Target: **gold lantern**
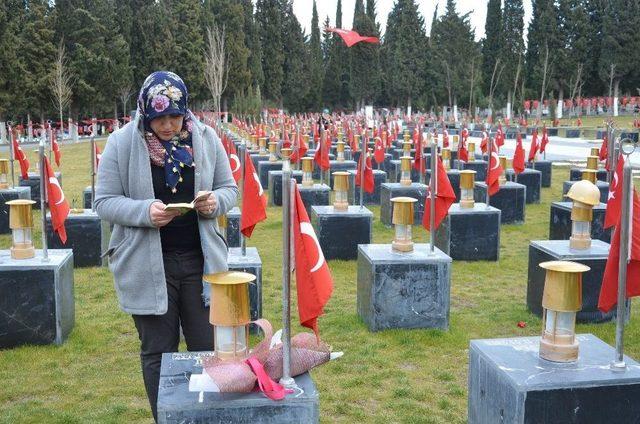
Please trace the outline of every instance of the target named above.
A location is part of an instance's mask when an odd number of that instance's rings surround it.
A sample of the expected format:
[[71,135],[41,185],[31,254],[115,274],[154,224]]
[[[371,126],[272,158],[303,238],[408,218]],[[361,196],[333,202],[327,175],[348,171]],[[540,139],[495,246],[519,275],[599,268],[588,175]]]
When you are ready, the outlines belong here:
[[35,257],[35,250],[32,237],[34,224],[33,221],[32,207],[36,202],[32,200],[22,199],[15,199],[5,203],[10,206],[9,217],[9,226],[12,231],[12,245],[10,249],[10,254],[13,259],[26,259]]
[[582,170],[582,180],[585,180],[590,182],[594,184],[596,184],[597,176],[597,171],[593,169],[586,169]]
[[503,186],[506,182],[507,158],[506,156],[499,156],[499,162],[502,169],[501,175],[499,177],[499,185]]
[[543,328],[540,342],[539,355],[543,359],[555,362],[572,362],[578,360],[578,343],[575,337],[575,325],[576,313],[582,309],[582,273],[591,270],[588,266],[574,262],[566,261],[551,261],[542,263],[538,266],[546,270],[546,274],[542,300],[543,314]]
[[9,166],[9,160],[7,159],[0,159],[0,189],[5,189],[9,188],[8,180]]
[[403,156],[411,156],[411,151],[413,143],[410,141],[403,141]]
[[290,148],[282,148],[281,150],[282,162],[282,171],[290,171],[291,167],[290,162],[290,158],[292,153],[292,149]]
[[452,138],[452,145],[456,147],[458,146],[459,142],[459,135],[453,135]]
[[218,227],[219,229],[221,234],[226,241],[227,237],[227,224],[228,226],[227,216],[225,214],[217,216],[217,220]]
[[474,200],[474,191],[475,177],[476,171],[470,170],[461,170],[460,173],[460,208],[474,208],[475,203]]
[[401,162],[401,171],[400,184],[410,186],[412,182],[411,178],[411,174],[412,158],[409,156],[404,156],[400,158]]
[[335,195],[333,204],[334,210],[339,211],[347,211],[349,206],[348,199],[348,191],[349,185],[348,178],[350,174],[347,172],[339,171],[337,172],[333,172],[332,174],[334,178],[334,191]]
[[450,170],[451,168],[451,152],[449,148],[442,148],[441,153],[441,155],[443,163],[445,170]]
[[587,159],[587,169],[596,170],[598,169],[598,164],[599,158],[596,154],[596,156],[588,156]]
[[309,134],[303,134],[303,139],[304,145],[309,146]]
[[277,142],[270,142],[268,143],[269,153],[269,162],[276,162],[278,159],[276,155]]
[[267,153],[267,149],[266,151],[267,145],[267,138],[265,137],[260,137],[258,141],[259,141],[259,154],[262,155],[266,155]]
[[595,156],[599,157],[599,148],[595,147],[591,147],[590,150],[590,156]]
[[343,162],[345,159],[344,153],[345,149],[345,143],[341,141],[338,141],[337,144],[337,156],[336,158],[338,162]]
[[253,134],[250,137],[250,144],[249,149],[250,151],[254,151],[257,150],[257,146],[258,142],[257,139],[258,139],[257,135]]
[[391,199],[393,206],[392,222],[395,227],[395,236],[392,245],[392,249],[402,252],[409,252],[413,251],[412,231],[412,226],[414,222],[414,204],[418,200],[410,197],[396,197]]
[[304,157],[300,160],[302,160],[302,169],[303,173],[302,180],[302,186],[313,186],[314,182],[313,181],[313,170],[314,166],[313,161],[314,159],[310,157]]
[[593,206],[600,204],[600,192],[596,185],[584,179],[573,184],[566,195],[573,201],[571,214],[572,224],[572,233],[570,239],[570,248],[575,249],[589,249],[591,246],[591,224],[593,217]]
[[211,285],[211,295],[210,322],[213,326],[214,336],[214,352],[217,357],[223,360],[241,360],[247,357],[249,352],[249,325],[251,321],[249,294],[249,284],[256,279],[255,275],[248,273],[233,271],[204,275],[203,279]]
[[475,143],[473,142],[469,142],[468,145],[468,162],[474,162],[475,160]]
[[410,141],[410,134],[408,130],[404,130],[403,137],[403,142],[405,143]]

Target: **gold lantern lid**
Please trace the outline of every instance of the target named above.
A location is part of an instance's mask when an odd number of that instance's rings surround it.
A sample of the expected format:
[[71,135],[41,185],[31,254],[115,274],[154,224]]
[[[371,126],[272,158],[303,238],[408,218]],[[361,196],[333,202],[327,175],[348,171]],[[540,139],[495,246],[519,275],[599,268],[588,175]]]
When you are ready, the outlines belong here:
[[205,274],[202,279],[211,285],[212,292],[211,297],[210,320],[212,324],[220,326],[236,326],[249,324],[251,320],[250,313],[248,284],[252,282],[256,279],[255,275],[243,272],[235,271],[224,272],[211,274]]
[[500,165],[505,172],[507,169],[507,157],[505,156],[499,156],[499,161]]
[[574,183],[570,188],[566,196],[571,199],[589,205],[594,206],[600,204],[600,191],[596,185],[591,182],[587,180],[581,180]]
[[349,172],[341,171],[337,171],[332,173],[332,174],[334,178],[334,191],[344,191],[348,190],[349,185],[348,182],[348,177],[350,174]]
[[442,148],[441,153],[442,159],[446,160],[450,160],[451,158],[451,152],[449,148]]
[[393,204],[393,208],[392,223],[396,225],[413,225],[414,221],[414,208],[413,204],[418,200],[410,197],[395,197],[390,200]]
[[400,158],[401,162],[401,171],[411,171],[411,166],[412,158],[409,156],[403,156]]
[[405,151],[411,150],[411,148],[413,144],[411,141],[403,141],[402,143]]
[[590,156],[599,156],[599,148],[597,147],[591,147],[590,150]]
[[6,204],[10,206],[9,219],[9,227],[12,229],[29,228],[33,227],[32,207],[36,202],[32,200],[24,199],[17,199],[6,202]]
[[560,312],[578,312],[582,307],[582,273],[590,270],[590,267],[576,262],[566,261],[550,261],[539,264],[540,267],[546,270],[545,283],[543,293],[542,304],[543,308]]
[[460,172],[460,187],[463,189],[472,189],[474,188],[475,178],[476,171],[472,170],[463,170],[461,171]]
[[280,151],[282,158],[282,159],[287,160],[290,158],[292,151],[292,149],[290,148],[282,148]]
[[345,148],[345,142],[341,141],[338,141],[337,144],[337,151],[340,152],[344,152]]
[[593,169],[586,169],[582,170],[582,180],[585,180],[595,184],[597,179],[597,171]]
[[9,170],[9,160],[7,159],[0,159],[0,174],[8,174]]
[[597,156],[588,156],[587,159],[587,169],[597,170],[598,169],[598,165],[599,157]]
[[302,166],[303,172],[313,172],[313,162],[314,158],[310,157],[304,157],[300,160],[302,160]]
[[474,152],[475,150],[475,142],[469,142],[468,145],[468,151],[470,152]]

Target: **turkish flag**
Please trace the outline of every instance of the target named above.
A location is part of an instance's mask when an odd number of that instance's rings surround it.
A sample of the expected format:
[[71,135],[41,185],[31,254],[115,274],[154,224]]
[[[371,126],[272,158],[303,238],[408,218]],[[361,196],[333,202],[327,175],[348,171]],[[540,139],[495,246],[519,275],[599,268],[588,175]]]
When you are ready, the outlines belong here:
[[497,132],[495,139],[495,141],[498,147],[500,147],[504,145],[505,137],[502,129],[502,125],[500,124],[499,124]]
[[538,133],[536,128],[533,132],[532,136],[532,140],[528,157],[528,161],[530,162],[534,160],[539,148],[538,139]]
[[[451,205],[456,202],[456,197],[445,169],[440,157],[436,155],[437,159],[437,177],[435,187],[436,196],[435,201],[435,220],[434,224],[436,228],[440,225],[441,221],[445,218]],[[430,197],[432,193],[428,192],[425,205],[422,224],[427,231],[431,231],[430,224],[431,204]],[[431,179],[435,176],[431,175]]]
[[[598,308],[605,313],[611,310],[617,303],[620,249],[620,234],[621,230],[620,217],[618,217],[604,273],[598,304]],[[626,298],[634,297],[640,295],[640,213],[636,212],[640,209],[640,199],[634,189],[633,194],[632,217],[630,228],[630,246],[629,253],[630,259],[627,265]]]
[[499,178],[503,171],[503,169],[500,164],[497,152],[494,150],[491,154],[486,179],[486,184],[489,191],[489,195],[493,195],[500,190],[499,182]]
[[28,180],[28,172],[30,164],[25,154],[22,150],[17,141],[17,138],[13,132],[11,133],[12,139],[14,160],[18,160],[20,165],[21,175],[24,180]]
[[379,138],[375,138],[374,156],[374,160],[375,158],[376,163],[380,164],[384,162],[385,158],[385,149],[383,145],[383,141]]
[[48,158],[44,155],[44,173],[47,177],[46,187],[47,203],[50,211],[53,230],[57,233],[63,244],[66,244],[67,239],[66,230],[64,224],[66,219],[70,212],[70,208],[59,183],[49,162]]
[[338,34],[342,38],[345,43],[347,47],[351,47],[356,44],[360,42],[364,42],[376,44],[380,44],[380,40],[376,37],[361,36],[358,32],[351,30],[346,30],[338,28],[325,28],[325,32],[332,32]]
[[[374,178],[372,168],[372,164],[371,157],[367,154],[366,160],[364,176],[364,190],[368,193],[373,193],[375,188],[374,182]],[[356,187],[359,187],[362,176],[361,171],[361,160],[359,160],[358,163],[355,178],[355,183]]]
[[[609,190],[607,203],[603,227],[606,229],[616,225],[620,218],[621,214],[622,188],[624,160],[622,153],[618,160],[616,170],[613,176]],[[636,212],[640,214],[640,211]]]
[[482,153],[486,153],[488,148],[489,136],[487,131],[484,131],[483,130],[482,135],[481,145],[480,145]]
[[95,161],[95,169],[97,170],[101,156],[101,151],[97,143],[94,143],[95,149],[94,155]]
[[466,163],[469,160],[468,155],[469,153],[467,149],[466,143],[466,139],[465,137],[461,137],[461,138],[458,150],[458,159]]
[[318,338],[319,333],[316,319],[324,313],[324,307],[331,296],[333,289],[333,281],[315,232],[311,224],[296,184],[295,186],[293,226],[294,236],[295,268],[299,319],[302,326],[312,329]]
[[55,131],[51,131],[51,142],[52,150],[54,154],[54,158],[55,162],[58,167],[60,166],[61,154],[58,143],[57,144],[57,139]]
[[540,153],[544,153],[546,149],[546,147],[549,142],[548,129],[547,131],[546,124],[543,127],[543,129],[540,147],[539,146],[539,151]]
[[449,137],[448,130],[445,128],[443,128],[443,148],[448,148],[449,146]]
[[607,159],[608,155],[608,136],[605,134],[603,138],[603,141],[600,148],[599,153],[599,159],[600,161],[604,161]]
[[419,171],[420,172],[422,172],[423,166],[423,154],[422,137],[418,136],[416,140],[414,142],[415,150],[415,154],[413,164],[413,168]]
[[244,236],[250,238],[254,229],[256,224],[267,218],[266,212],[267,198],[262,187],[258,176],[248,153],[245,153],[245,164],[241,214],[240,229]]
[[520,132],[517,135],[517,142],[512,162],[512,166],[516,175],[525,171],[525,151],[522,144],[522,138]]
[[329,156],[330,142],[325,135],[325,139],[318,143],[316,151],[314,155],[314,161],[322,170],[326,170],[330,169],[330,161]]
[[230,140],[225,136],[222,138],[227,142],[223,143],[228,156],[229,162],[233,177],[237,184],[240,180],[242,175],[241,166],[240,162],[235,145],[232,140]]
[[297,132],[294,141],[293,151],[290,159],[291,163],[297,163],[300,159],[306,155],[308,148],[307,144],[305,143],[301,132]]

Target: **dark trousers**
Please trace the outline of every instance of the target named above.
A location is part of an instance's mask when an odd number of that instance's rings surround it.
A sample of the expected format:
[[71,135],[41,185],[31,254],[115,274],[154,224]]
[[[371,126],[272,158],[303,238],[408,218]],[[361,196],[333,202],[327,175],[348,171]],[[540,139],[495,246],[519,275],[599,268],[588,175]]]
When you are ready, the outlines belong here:
[[166,278],[168,299],[168,311],[163,315],[132,315],[138,332],[141,343],[141,351],[140,355],[144,382],[154,419],[157,421],[157,402],[162,352],[178,352],[181,325],[188,351],[204,351],[213,350],[213,328],[209,322],[209,308],[204,306],[202,299],[202,288],[203,258],[201,251],[188,251],[186,252],[163,252],[164,268]]

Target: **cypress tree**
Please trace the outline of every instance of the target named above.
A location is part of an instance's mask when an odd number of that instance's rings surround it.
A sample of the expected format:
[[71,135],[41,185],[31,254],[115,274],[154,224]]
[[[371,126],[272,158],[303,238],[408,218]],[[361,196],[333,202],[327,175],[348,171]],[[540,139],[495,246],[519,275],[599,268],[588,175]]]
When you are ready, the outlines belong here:
[[284,59],[282,70],[284,77],[282,88],[283,105],[290,113],[303,111],[307,108],[308,93],[311,88],[308,79],[309,69],[305,67],[309,60],[309,53],[305,43],[305,39],[302,27],[293,12],[292,1],[286,0],[282,15],[283,23],[282,30],[283,50],[287,52]]
[[19,114],[24,113],[25,109],[24,99],[20,94],[23,89],[23,79],[28,69],[20,50],[22,41],[21,29],[24,25],[25,13],[22,0],[8,0],[0,3],[0,117],[7,119],[16,119]]
[[280,105],[282,104],[283,67],[285,56],[282,48],[283,44],[282,35],[282,22],[281,9],[278,0],[258,0],[256,6],[256,18],[258,26],[260,45],[262,52],[262,67],[264,78],[264,85],[261,91],[264,98]]
[[525,50],[523,37],[524,19],[524,11],[522,0],[505,0],[504,6],[502,23],[503,27],[502,34],[502,41],[501,58],[504,65],[502,84],[502,92],[513,107],[515,103],[514,99],[515,95],[515,91],[521,87],[520,81],[522,80],[524,72],[524,54]]
[[251,83],[254,87],[261,86],[263,83],[264,77],[262,71],[261,61],[262,59],[259,36],[253,12],[253,4],[252,0],[241,0],[244,16],[244,23],[245,43],[249,53],[247,61],[247,66],[251,76]]
[[554,68],[553,63],[555,56],[559,51],[563,47],[559,40],[556,16],[557,16],[557,11],[553,0],[533,0],[533,16],[528,31],[528,37],[526,59],[527,77],[530,94],[534,98],[539,98],[543,77],[544,62],[546,54],[547,46],[549,50],[549,59],[550,69],[547,76],[547,80],[554,80]]
[[482,51],[483,59],[482,66],[483,86],[485,93],[489,92],[493,73],[496,61],[500,56],[503,44],[502,35],[502,23],[501,0],[489,0],[487,6],[487,15],[485,25],[485,38],[483,42]]
[[[328,44],[329,46],[326,61],[326,67],[323,85],[323,103],[334,108],[339,108],[346,107],[349,102],[349,78],[348,51],[341,38],[337,35],[333,33],[327,33],[329,40]],[[335,27],[342,28],[342,7],[341,0],[337,0]]]
[[[358,43],[350,48],[351,58],[351,93],[358,107],[362,106],[366,103],[371,103],[376,99],[379,93],[380,81],[378,63],[379,45],[368,43]],[[362,0],[356,0],[354,12],[353,29],[363,36],[378,36],[376,23],[366,13]]]
[[312,10],[311,35],[309,45],[309,87],[306,104],[308,109],[317,111],[321,108],[322,102],[323,63],[323,57],[320,38],[319,21],[316,4],[314,0]]

